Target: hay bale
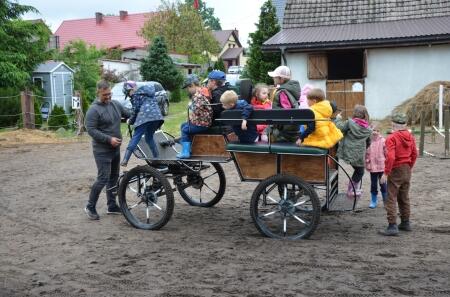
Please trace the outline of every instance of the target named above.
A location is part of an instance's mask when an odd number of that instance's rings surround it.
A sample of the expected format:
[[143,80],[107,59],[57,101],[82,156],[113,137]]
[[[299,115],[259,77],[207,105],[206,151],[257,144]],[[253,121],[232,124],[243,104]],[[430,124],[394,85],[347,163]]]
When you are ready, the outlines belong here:
[[[431,125],[432,108],[438,108],[439,96],[439,85],[443,84],[444,88],[444,109],[449,108],[450,104],[450,81],[437,81],[427,85],[421,90],[413,97],[408,99],[401,104],[394,108],[393,112],[403,112],[407,114],[408,120],[408,125],[415,124],[413,125],[420,124],[420,115],[422,110],[425,111],[425,121],[426,125]],[[416,117],[413,120],[413,111]],[[391,118],[389,116],[384,120],[388,120]],[[437,118],[437,111],[436,116]]]

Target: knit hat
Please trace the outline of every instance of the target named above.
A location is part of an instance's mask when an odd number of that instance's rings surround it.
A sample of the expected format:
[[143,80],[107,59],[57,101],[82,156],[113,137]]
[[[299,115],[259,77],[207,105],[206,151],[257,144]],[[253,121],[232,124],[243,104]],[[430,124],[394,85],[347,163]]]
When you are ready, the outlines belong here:
[[289,68],[290,67],[284,66],[278,66],[274,71],[268,72],[268,75],[271,77],[279,77],[289,79],[291,78],[291,72]]
[[393,114],[391,118],[392,120],[392,122],[399,124],[406,124],[407,118],[406,114],[399,112],[397,112]]

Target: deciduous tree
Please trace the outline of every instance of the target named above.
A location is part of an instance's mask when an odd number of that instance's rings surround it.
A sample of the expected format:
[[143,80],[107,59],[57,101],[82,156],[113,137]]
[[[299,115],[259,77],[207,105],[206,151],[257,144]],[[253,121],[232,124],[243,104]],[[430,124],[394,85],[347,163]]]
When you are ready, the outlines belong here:
[[219,45],[212,33],[211,29],[205,28],[200,14],[190,5],[181,2],[171,3],[167,1],[163,1],[157,13],[152,16],[145,25],[142,31],[142,35],[150,42],[157,36],[163,36],[169,52],[186,54],[195,60],[190,62],[204,63],[208,61],[207,53],[216,54],[220,51]]
[[0,88],[8,87],[21,88],[31,83],[30,77],[32,72],[38,64],[48,59],[50,56],[47,46],[51,32],[47,26],[41,21],[25,21],[20,19],[20,16],[27,12],[37,12],[37,10],[31,6],[23,5],[6,0],[0,1]]

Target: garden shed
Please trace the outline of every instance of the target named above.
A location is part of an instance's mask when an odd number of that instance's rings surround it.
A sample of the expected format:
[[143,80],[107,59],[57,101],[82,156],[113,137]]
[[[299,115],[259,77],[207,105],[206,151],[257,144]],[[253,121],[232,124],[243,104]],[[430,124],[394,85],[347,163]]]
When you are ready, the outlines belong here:
[[63,62],[59,61],[47,61],[47,62],[39,64],[34,71],[32,75],[33,83],[44,90],[44,100],[43,104],[50,107],[49,113],[55,104],[63,107],[66,113],[70,112],[72,105],[74,69],[73,70]]

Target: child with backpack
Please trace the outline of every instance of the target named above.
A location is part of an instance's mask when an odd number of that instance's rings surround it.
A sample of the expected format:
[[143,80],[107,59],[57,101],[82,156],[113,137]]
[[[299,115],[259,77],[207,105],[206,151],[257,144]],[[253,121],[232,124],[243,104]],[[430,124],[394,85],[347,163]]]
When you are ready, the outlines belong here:
[[153,138],[155,131],[160,128],[164,121],[157,101],[155,97],[155,87],[151,84],[142,86],[137,89],[136,82],[129,81],[124,84],[124,89],[129,90],[127,95],[131,97],[132,109],[132,115],[127,121],[130,125],[134,125],[134,133],[132,139],[131,139],[125,152],[123,160],[121,162],[121,166],[126,167],[133,152],[136,148],[143,135],[145,135],[145,139],[151,151],[154,158],[158,158],[159,154],[156,144]]
[[353,167],[354,171],[348,184],[347,191],[347,196],[349,199],[360,198],[362,193],[361,188],[362,178],[364,174],[365,166],[365,156],[367,147],[370,145],[370,138],[372,131],[369,126],[369,115],[365,106],[361,105],[356,105],[354,108],[352,117],[347,120],[343,121],[340,115],[336,118],[336,125],[342,132],[344,136],[342,140],[339,143],[337,154],[338,158],[343,160]]

